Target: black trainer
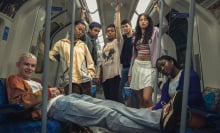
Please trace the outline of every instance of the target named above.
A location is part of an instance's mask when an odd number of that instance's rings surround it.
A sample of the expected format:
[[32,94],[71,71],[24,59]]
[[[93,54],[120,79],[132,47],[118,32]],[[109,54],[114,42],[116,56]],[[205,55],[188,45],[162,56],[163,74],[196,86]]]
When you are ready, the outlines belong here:
[[181,91],[177,91],[173,98],[170,100],[168,104],[164,105],[162,112],[161,119],[161,128],[165,130],[165,131],[169,133],[175,131],[175,130],[177,126],[180,121],[181,116],[182,102],[183,92]]

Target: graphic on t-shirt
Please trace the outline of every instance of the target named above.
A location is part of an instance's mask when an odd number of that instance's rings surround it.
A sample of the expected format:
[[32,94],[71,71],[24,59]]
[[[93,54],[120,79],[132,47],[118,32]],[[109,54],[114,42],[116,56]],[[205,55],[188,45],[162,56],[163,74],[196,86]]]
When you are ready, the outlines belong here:
[[114,59],[114,55],[115,51],[114,46],[111,44],[112,45],[108,45],[104,47],[103,52],[104,65],[107,64],[108,64],[112,63]]

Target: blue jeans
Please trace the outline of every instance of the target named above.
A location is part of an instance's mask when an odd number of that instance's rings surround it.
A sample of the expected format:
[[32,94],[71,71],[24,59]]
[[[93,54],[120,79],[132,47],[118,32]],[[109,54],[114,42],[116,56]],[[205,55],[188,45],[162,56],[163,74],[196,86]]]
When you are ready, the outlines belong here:
[[130,89],[130,94],[127,96],[125,96],[125,101],[127,102],[127,106],[135,108],[139,108],[139,105],[137,95],[135,91],[135,90]]
[[64,96],[57,99],[48,112],[48,116],[54,119],[65,122],[72,122],[78,124],[82,126],[95,126],[102,127],[114,132],[121,133],[145,133],[143,132],[158,133],[159,131],[159,126],[161,113],[161,109],[152,111],[153,110],[142,109],[138,109],[127,107],[120,103],[109,100],[105,100],[94,98],[88,95],[70,94],[71,95]]
[[125,97],[124,91],[124,87],[126,82],[128,82],[128,76],[129,68],[122,68],[121,73],[121,78],[118,91],[118,102],[119,102],[124,104],[125,102],[125,100],[124,95]]

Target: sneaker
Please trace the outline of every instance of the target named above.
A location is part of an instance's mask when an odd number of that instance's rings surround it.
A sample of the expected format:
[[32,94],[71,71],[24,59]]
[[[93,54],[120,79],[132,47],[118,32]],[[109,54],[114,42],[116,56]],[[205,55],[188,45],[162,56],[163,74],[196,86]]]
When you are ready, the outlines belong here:
[[161,116],[161,128],[165,130],[167,132],[171,132],[175,130],[177,126],[180,121],[182,105],[182,100],[183,92],[181,91],[177,91],[173,98],[170,100],[168,104],[164,105]]

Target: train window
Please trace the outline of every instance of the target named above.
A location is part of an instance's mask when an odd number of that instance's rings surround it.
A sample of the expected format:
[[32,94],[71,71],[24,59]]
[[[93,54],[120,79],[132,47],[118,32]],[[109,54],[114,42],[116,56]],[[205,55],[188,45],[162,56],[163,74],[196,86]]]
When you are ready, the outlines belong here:
[[0,12],[1,12],[12,18],[13,18],[18,10],[27,0],[2,0],[0,3]]
[[[40,31],[38,37],[37,46],[35,50],[34,51],[36,52],[34,52],[37,57],[37,64],[35,72],[38,73],[42,73],[43,71],[43,66],[44,50],[45,35],[45,31],[44,29]],[[53,36],[54,33],[56,33],[57,29],[58,31],[61,26],[58,23],[54,22],[52,22],[51,25],[50,37]],[[32,52],[33,54],[33,50],[31,50]]]

